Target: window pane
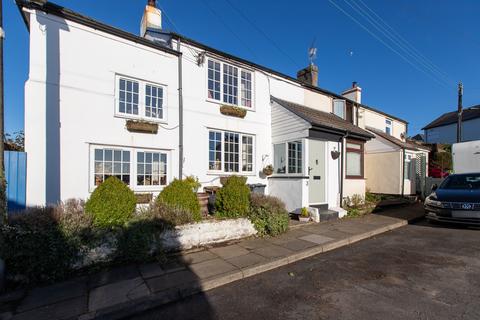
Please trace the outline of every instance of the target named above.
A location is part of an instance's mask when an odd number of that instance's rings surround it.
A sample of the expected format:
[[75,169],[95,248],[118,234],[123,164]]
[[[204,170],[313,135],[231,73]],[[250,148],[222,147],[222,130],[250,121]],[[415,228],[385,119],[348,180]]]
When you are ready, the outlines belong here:
[[283,142],[282,144],[275,144],[274,147],[274,172],[277,173],[286,173],[286,146]]
[[[154,152],[138,152],[137,155],[139,162],[137,165],[137,185],[141,186],[154,185],[165,185],[167,181],[166,176],[167,157],[166,154]],[[140,162],[141,158],[142,162]]]
[[120,78],[119,83],[118,111],[121,113],[132,114],[138,114],[138,108],[139,100],[138,102],[139,88],[139,83],[136,81]]
[[208,62],[208,98],[216,100],[220,100],[220,63],[210,60]]
[[334,114],[344,119],[345,119],[345,101],[343,100],[334,100],[333,103],[333,108]]
[[349,176],[361,176],[362,173],[361,168],[361,153],[353,152],[347,152],[346,155],[346,175]]
[[221,158],[222,150],[221,145],[222,147],[221,136],[221,132],[211,131],[209,133],[209,170],[221,170]]
[[302,144],[299,140],[295,142],[289,142],[288,145],[288,173],[302,173]]
[[361,150],[361,145],[352,143],[347,143],[347,148],[352,149]]
[[224,168],[225,172],[239,172],[239,134],[231,132],[224,132]]
[[236,105],[238,104],[238,68],[227,64],[223,64],[223,102]]
[[241,71],[241,105],[245,107],[251,107],[252,87],[252,82],[251,80],[252,76],[250,72],[245,71]]
[[123,151],[119,149],[95,149],[95,162],[93,170],[94,176],[94,182],[95,186],[97,186],[111,176],[114,176],[128,184],[130,181],[130,174],[129,170],[130,160],[130,155],[129,151]]
[[242,171],[248,172],[252,172],[253,170],[253,138],[250,136],[242,136]]
[[156,87],[152,85],[146,85],[146,93],[145,116],[150,117],[162,119],[163,117],[163,87]]

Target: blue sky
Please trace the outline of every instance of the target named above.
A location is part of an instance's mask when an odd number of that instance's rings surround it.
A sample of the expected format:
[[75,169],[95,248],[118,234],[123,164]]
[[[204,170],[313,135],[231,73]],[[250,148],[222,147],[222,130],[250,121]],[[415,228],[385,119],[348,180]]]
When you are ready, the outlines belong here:
[[[409,121],[409,135],[417,134],[422,127],[439,115],[456,108],[456,83],[461,80],[464,84],[464,106],[480,104],[480,64],[478,59],[480,51],[480,21],[477,16],[480,11],[480,1],[474,0],[452,1],[424,0],[420,1],[402,0],[311,0],[307,1],[201,0],[159,0],[159,5],[166,13],[169,19],[164,16],[164,27],[219,49],[293,76],[308,63],[307,50],[314,39],[318,49],[316,61],[319,67],[319,86],[338,93],[349,87],[356,80],[363,89],[362,102]],[[5,55],[5,117],[6,133],[23,129],[24,84],[28,76],[28,32],[13,0],[4,1]],[[141,17],[146,0],[57,0],[56,3],[103,22],[137,34]],[[377,22],[383,20],[415,48],[414,58],[390,41],[393,31],[384,25],[380,32],[353,8],[360,8]],[[404,56],[400,58],[392,49]]]

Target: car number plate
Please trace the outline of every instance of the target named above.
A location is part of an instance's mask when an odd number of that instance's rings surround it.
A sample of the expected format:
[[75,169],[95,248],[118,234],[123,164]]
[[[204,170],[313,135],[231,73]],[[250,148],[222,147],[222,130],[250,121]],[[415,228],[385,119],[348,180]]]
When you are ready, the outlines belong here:
[[452,217],[459,218],[479,218],[480,220],[480,211],[463,211],[456,210],[452,211]]

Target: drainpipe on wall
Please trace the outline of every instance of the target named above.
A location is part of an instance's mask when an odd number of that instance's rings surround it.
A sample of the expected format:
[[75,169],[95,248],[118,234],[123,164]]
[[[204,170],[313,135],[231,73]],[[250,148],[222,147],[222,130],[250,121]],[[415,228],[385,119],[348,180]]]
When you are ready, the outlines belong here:
[[177,40],[177,51],[181,52],[178,58],[178,82],[179,104],[179,179],[183,179],[183,162],[184,158],[183,153],[183,114],[183,96],[182,75],[183,71],[182,70],[182,62],[181,45],[181,41],[179,37]]
[[342,149],[341,154],[341,163],[340,178],[341,176],[340,183],[340,207],[342,207],[343,202],[343,198],[344,180],[344,162],[345,156],[344,158],[345,146],[345,142],[344,144],[345,139],[349,136],[349,131],[347,131],[345,135],[342,137],[341,146]]
[[401,192],[402,198],[404,197],[404,193],[405,177],[405,167],[406,149],[404,148],[402,149],[403,155],[402,172],[402,188]]

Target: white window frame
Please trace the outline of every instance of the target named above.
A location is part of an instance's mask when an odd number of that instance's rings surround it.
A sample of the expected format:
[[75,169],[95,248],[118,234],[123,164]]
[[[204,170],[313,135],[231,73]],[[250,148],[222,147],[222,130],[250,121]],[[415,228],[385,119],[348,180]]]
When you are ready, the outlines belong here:
[[[130,184],[128,185],[131,190],[135,192],[159,192],[172,181],[172,158],[170,150],[160,149],[138,148],[129,146],[113,145],[91,144],[89,146],[89,165],[88,169],[89,185],[89,192],[93,192],[96,188],[95,183],[95,149],[109,149],[126,151],[130,151]],[[166,154],[166,185],[155,185],[147,186],[137,185],[137,152],[150,152]]]
[[[255,72],[251,69],[243,67],[235,63],[229,62],[225,62],[221,60],[210,57],[207,57],[205,65],[205,80],[206,78],[205,87],[206,100],[217,104],[226,105],[230,105],[242,108],[248,111],[255,111]],[[223,76],[224,72],[224,64],[234,67],[238,69],[237,78],[237,104],[232,104],[225,102],[223,98],[224,94],[224,80]],[[208,83],[209,80],[208,75],[208,61],[220,63],[220,100],[215,99],[209,97],[208,90],[209,92]],[[241,93],[242,95],[241,84],[241,76],[242,72],[247,72],[251,74],[251,97],[250,99],[251,103],[250,107],[246,106],[242,106],[242,100]]]
[[[389,135],[393,136],[393,120],[388,118],[386,118],[385,121],[385,133],[389,134]],[[387,128],[391,129],[390,130],[390,133],[387,132]]]
[[[284,145],[285,147],[285,173],[277,173],[275,170],[273,174],[275,176],[303,176],[305,172],[305,139],[293,139],[295,140],[291,140],[275,143],[273,143],[272,148],[273,162],[275,162],[275,145]],[[301,162],[302,167],[300,172],[296,173],[290,173],[289,171],[289,167],[290,161],[288,152],[289,152],[288,148],[288,144],[290,143],[294,143],[296,142],[300,142],[301,144],[301,153],[302,157]]]
[[[162,150],[142,149],[135,149],[134,152],[135,152],[134,157],[135,170],[134,183],[135,188],[143,191],[152,190],[156,190],[164,187],[168,185],[169,181],[169,177],[168,173],[170,168],[169,168],[171,164],[169,164],[169,153]],[[158,184],[160,185],[138,185],[137,179],[138,171],[138,159],[137,152],[140,152],[159,153],[161,156],[162,154],[166,156],[166,173],[165,171],[166,178],[166,182],[164,185]]]
[[[232,131],[212,128],[208,128],[207,133],[207,143],[206,147],[207,151],[207,170],[208,174],[234,175],[244,175],[246,176],[255,175],[256,169],[256,135],[252,134]],[[225,133],[233,133],[239,135],[239,171],[235,172],[225,171],[225,150],[224,146],[225,140]],[[210,146],[209,148],[210,137],[209,136],[211,131],[221,133],[221,170],[213,170],[209,168],[210,164]],[[242,143],[243,137],[247,136],[252,138],[252,171],[243,171]]]
[[[115,74],[115,90],[114,109],[114,113],[115,117],[128,119],[141,120],[150,122],[163,123],[167,123],[168,119],[168,89],[167,85],[162,84],[144,80],[120,74]],[[134,81],[139,83],[139,99],[138,103],[139,113],[138,115],[124,113],[120,112],[119,108],[120,102],[120,79],[125,79],[130,81]],[[146,85],[162,88],[163,92],[162,103],[162,118],[148,117],[146,115]]]
[[342,102],[343,104],[343,117],[339,117],[345,120],[346,120],[346,100],[340,99],[333,99],[332,102],[332,113],[337,116],[339,116],[335,113],[335,103],[338,102]]

